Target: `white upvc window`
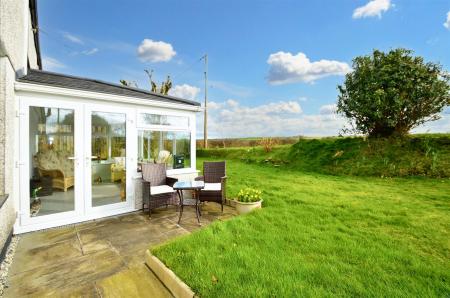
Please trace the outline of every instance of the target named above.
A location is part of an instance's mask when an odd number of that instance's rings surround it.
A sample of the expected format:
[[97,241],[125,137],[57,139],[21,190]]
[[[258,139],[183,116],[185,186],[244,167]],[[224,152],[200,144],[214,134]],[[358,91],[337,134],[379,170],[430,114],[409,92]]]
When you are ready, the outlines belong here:
[[192,115],[188,114],[166,114],[152,111],[150,112],[138,112],[137,118],[138,146],[138,162],[148,162],[165,163],[170,174],[180,173],[195,170],[195,134],[194,125],[195,121]]

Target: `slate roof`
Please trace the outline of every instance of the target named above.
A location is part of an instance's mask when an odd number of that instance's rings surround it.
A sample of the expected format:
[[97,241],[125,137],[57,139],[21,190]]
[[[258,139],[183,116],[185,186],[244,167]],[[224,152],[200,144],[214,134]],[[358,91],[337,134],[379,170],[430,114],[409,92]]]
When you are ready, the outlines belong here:
[[85,78],[62,74],[39,70],[29,69],[27,75],[18,78],[17,81],[27,83],[72,89],[78,90],[95,92],[136,98],[145,99],[169,103],[184,104],[195,106],[200,106],[199,102],[189,100],[160,94],[141,89],[129,87],[93,79]]

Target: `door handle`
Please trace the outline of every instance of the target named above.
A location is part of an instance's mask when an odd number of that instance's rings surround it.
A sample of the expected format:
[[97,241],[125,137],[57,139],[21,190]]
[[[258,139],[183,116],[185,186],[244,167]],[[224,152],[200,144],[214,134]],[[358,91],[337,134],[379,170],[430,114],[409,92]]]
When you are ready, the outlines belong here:
[[74,161],[77,166],[79,165],[79,161],[78,157],[72,156],[70,157],[68,157],[68,159]]

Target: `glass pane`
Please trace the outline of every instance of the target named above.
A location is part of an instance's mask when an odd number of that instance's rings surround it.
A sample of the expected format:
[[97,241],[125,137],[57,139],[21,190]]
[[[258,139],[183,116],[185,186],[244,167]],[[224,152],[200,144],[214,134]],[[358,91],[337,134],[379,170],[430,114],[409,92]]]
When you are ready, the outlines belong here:
[[93,112],[91,120],[92,121],[91,134],[91,157],[92,161],[91,165],[92,171],[92,207],[122,202],[126,200],[126,114],[119,113],[97,112]]
[[188,127],[189,125],[189,119],[188,117],[178,116],[164,115],[152,114],[140,113],[139,116],[139,124],[144,125],[160,125],[169,126],[184,127]]
[[30,212],[32,217],[45,215],[74,210],[74,187],[75,183],[74,170],[74,158],[75,154],[74,145],[74,110],[57,108],[37,107],[31,106],[29,112],[29,136],[30,144],[29,151],[31,163],[30,164]]
[[190,167],[190,144],[191,146],[190,132],[184,132],[140,130],[138,136],[138,160],[141,162],[147,162],[166,163],[168,169],[177,168],[175,169]]

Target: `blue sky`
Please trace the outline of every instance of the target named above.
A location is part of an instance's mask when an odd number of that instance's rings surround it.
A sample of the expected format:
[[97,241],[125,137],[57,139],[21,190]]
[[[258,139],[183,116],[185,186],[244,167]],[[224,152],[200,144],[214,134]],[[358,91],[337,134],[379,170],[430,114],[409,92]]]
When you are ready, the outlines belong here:
[[[44,69],[114,82],[124,79],[136,82],[140,88],[149,88],[144,69],[153,69],[156,82],[171,74],[175,88],[171,91],[175,95],[199,100],[203,98],[203,65],[199,58],[208,53],[209,62],[210,136],[215,137],[229,137],[279,135],[309,135],[313,136],[336,135],[345,121],[332,113],[337,97],[336,85],[343,82],[344,74],[350,70],[352,57],[371,53],[374,48],[384,50],[399,47],[410,48],[430,61],[439,62],[449,71],[450,64],[450,0],[416,0],[252,1],[98,1],[39,0],[38,4]],[[443,114],[443,119],[420,128],[415,131],[450,132],[450,114],[448,108]],[[199,128],[203,120],[199,117]]]

